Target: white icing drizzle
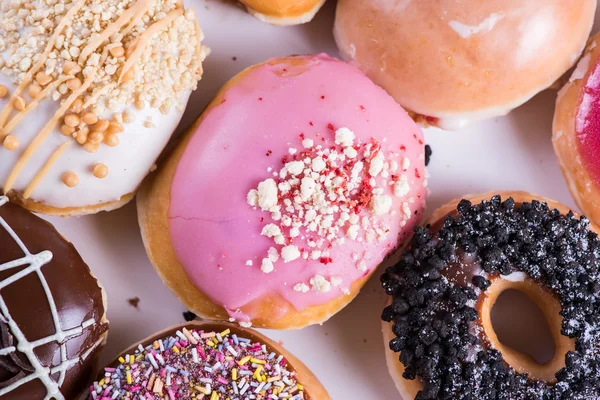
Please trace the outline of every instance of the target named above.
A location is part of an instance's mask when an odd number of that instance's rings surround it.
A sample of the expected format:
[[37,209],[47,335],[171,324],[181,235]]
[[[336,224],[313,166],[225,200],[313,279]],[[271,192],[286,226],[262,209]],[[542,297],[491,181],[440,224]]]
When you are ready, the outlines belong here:
[[[47,390],[44,400],[54,399],[59,400],[65,399],[60,390],[68,370],[78,363],[86,359],[102,342],[104,338],[99,339],[80,356],[70,359],[67,356],[66,341],[81,334],[85,328],[96,325],[94,318],[84,321],[81,326],[66,330],[62,329],[55,301],[46,279],[41,270],[42,267],[52,260],[53,254],[49,251],[43,251],[37,254],[32,254],[14,231],[4,219],[0,217],[0,226],[9,234],[24,253],[24,257],[0,265],[0,272],[27,265],[28,267],[6,279],[0,281],[0,289],[7,286],[32,273],[36,274],[43,288],[48,301],[56,332],[55,334],[30,342],[20,329],[17,323],[12,317],[3,297],[0,294],[0,321],[6,323],[17,342],[17,346],[8,347],[0,350],[0,357],[18,351],[24,354],[35,371],[1,390],[0,397],[33,380],[38,379],[43,383]],[[34,349],[52,342],[57,342],[60,346],[60,364],[51,368],[43,366],[35,354]],[[0,207],[9,202],[6,196],[0,196]],[[58,381],[54,381],[50,376],[59,373]]]
[[503,14],[492,13],[483,21],[477,25],[468,25],[454,20],[449,22],[449,26],[460,36],[464,39],[466,39],[475,34],[483,32],[490,32],[495,26],[498,22],[504,18]]

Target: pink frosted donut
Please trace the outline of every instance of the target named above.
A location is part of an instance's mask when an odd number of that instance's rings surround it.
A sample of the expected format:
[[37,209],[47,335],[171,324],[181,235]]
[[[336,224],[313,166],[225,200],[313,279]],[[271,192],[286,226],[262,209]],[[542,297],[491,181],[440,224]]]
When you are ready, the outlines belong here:
[[579,62],[568,82],[558,94],[553,126],[553,144],[560,165],[572,195],[582,212],[596,224],[600,224],[600,162],[598,156],[600,152],[600,46],[600,34],[596,34],[590,41],[585,53]]
[[268,328],[296,328],[325,321],[351,301],[382,260],[406,240],[420,219],[426,196],[426,176],[422,133],[405,112],[393,99],[355,68],[325,55],[278,58],[247,69],[227,83],[138,198],[140,225],[149,256],[166,285],[196,314],[211,319],[227,319]]

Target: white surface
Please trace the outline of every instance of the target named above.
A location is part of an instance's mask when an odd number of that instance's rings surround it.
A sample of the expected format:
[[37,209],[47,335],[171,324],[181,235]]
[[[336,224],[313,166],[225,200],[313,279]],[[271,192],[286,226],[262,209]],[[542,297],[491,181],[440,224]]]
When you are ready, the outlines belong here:
[[[551,123],[556,93],[548,90],[506,117],[476,124],[458,133],[448,133],[433,129],[426,130],[426,140],[432,147],[434,153],[429,167],[431,195],[428,204],[429,211],[451,199],[465,194],[493,190],[521,189],[544,195],[574,206],[556,161],[551,143]],[[172,324],[183,321],[182,312],[186,310],[161,283],[146,257],[140,237],[134,204],[123,209],[94,216],[69,219],[50,218],[61,232],[73,242],[107,289],[111,327],[108,344],[102,360],[108,360],[130,344]],[[354,302],[324,325],[291,332],[266,332],[269,336],[281,340],[314,371],[336,400],[366,399],[398,399],[399,395],[387,373],[379,319],[385,300],[377,274]],[[327,52],[337,55],[331,32],[334,5],[330,2],[311,24],[288,28],[272,27],[255,20],[235,5],[218,1],[186,0],[187,5],[196,7],[212,53],[206,61],[204,78],[189,104],[182,128],[193,121],[224,82],[244,68],[270,57],[301,53]],[[128,304],[127,299],[137,296],[141,299],[138,311]]]

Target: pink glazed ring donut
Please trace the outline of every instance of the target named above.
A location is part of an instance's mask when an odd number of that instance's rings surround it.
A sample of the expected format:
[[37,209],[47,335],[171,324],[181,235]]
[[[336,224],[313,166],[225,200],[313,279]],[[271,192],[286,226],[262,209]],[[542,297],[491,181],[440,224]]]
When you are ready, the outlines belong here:
[[249,68],[228,82],[152,179],[147,182],[138,198],[138,211],[142,234],[149,257],[165,283],[191,311],[205,319],[236,321],[242,325],[279,329],[292,329],[326,321],[351,301],[384,258],[406,240],[421,217],[427,192],[422,132],[395,101],[354,67],[324,55],[275,59]]

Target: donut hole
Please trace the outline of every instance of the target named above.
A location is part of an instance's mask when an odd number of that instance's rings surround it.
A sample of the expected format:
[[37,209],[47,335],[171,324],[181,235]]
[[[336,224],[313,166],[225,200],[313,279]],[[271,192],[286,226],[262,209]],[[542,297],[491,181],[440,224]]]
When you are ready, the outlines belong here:
[[528,295],[519,290],[509,288],[501,293],[491,311],[491,318],[492,326],[500,342],[507,347],[529,356],[538,364],[543,365],[552,361],[556,354],[557,349],[547,321],[542,311]]

